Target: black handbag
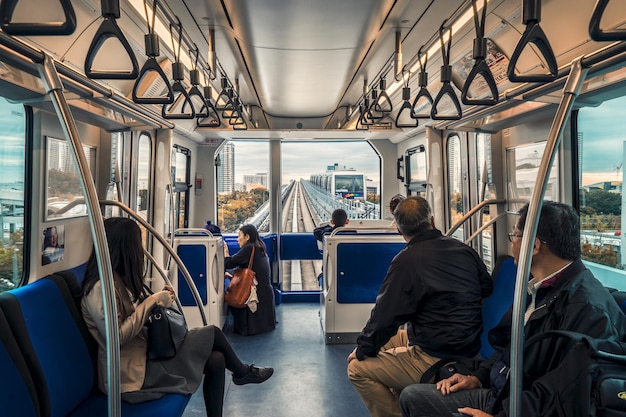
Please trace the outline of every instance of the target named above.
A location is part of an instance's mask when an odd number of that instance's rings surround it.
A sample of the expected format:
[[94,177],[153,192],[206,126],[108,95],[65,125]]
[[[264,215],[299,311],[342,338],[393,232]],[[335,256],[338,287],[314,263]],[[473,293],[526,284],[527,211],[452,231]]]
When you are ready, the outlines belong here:
[[181,312],[182,309],[177,299],[178,308],[172,306],[167,308],[156,305],[153,308],[146,323],[147,328],[148,344],[147,356],[151,360],[160,360],[173,358],[181,348],[187,333],[187,326],[184,316]]

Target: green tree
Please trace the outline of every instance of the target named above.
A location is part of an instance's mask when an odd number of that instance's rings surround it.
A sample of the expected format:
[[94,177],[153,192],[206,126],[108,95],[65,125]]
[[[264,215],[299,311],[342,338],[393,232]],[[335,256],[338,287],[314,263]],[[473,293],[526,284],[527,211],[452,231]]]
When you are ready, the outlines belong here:
[[586,201],[586,206],[581,208],[581,212],[589,213],[591,211],[596,214],[602,214],[609,215],[607,214],[621,215],[621,194],[600,190],[592,190],[590,191],[583,191],[585,195],[583,201]]

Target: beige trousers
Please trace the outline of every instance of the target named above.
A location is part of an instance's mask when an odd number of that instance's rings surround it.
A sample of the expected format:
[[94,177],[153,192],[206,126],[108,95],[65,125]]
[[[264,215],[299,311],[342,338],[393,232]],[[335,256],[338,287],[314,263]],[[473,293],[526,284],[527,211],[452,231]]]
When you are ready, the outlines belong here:
[[398,397],[401,391],[407,386],[419,382],[422,375],[430,366],[437,362],[439,358],[428,355],[417,346],[408,346],[408,338],[406,330],[399,330],[381,349],[376,357],[367,358],[363,361],[353,360],[348,364],[348,377],[364,403],[372,417],[401,417]]

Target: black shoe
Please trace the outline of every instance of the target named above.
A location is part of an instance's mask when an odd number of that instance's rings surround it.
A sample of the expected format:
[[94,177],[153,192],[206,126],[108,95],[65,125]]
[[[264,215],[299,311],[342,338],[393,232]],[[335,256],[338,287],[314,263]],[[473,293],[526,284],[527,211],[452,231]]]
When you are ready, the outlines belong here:
[[240,378],[236,378],[233,374],[233,381],[235,385],[244,385],[252,383],[261,383],[265,381],[271,377],[274,371],[272,367],[258,367],[250,364],[250,369],[248,373],[244,376]]

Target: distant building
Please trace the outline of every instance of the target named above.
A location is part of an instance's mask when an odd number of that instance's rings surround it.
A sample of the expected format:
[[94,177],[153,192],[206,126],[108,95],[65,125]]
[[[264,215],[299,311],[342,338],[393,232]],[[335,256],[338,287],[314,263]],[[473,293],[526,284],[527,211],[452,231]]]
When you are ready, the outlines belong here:
[[584,186],[583,187],[584,190],[589,191],[598,190],[605,191],[613,193],[618,193],[618,194],[622,192],[622,181],[604,181]]
[[268,173],[258,173],[253,175],[244,175],[243,179],[244,181],[244,185],[246,192],[256,188],[268,188]]
[[219,163],[217,167],[217,185],[218,193],[232,193],[235,189],[235,145],[231,142],[227,142],[219,153],[218,155],[219,159]]

